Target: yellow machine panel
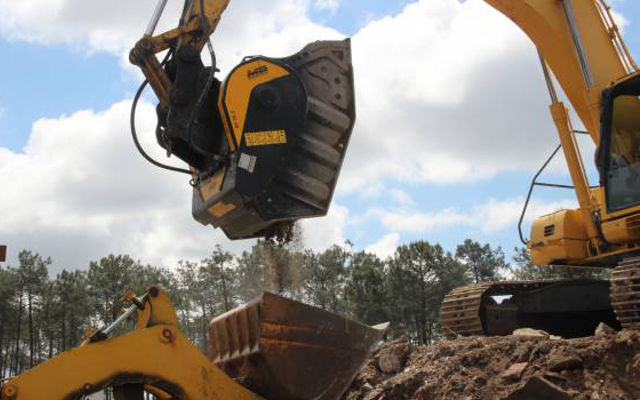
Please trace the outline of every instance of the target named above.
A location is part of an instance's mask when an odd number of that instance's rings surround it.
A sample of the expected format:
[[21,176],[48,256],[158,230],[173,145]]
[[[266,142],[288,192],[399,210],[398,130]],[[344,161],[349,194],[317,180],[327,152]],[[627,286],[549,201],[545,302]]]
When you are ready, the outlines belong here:
[[613,243],[620,244],[636,242],[640,239],[640,215],[635,214],[630,216],[608,221],[602,223],[602,229],[604,236],[608,242]]
[[582,213],[578,210],[562,210],[555,213],[536,219],[532,225],[531,248],[531,253],[533,262],[538,265],[547,265],[555,263],[570,263],[577,260],[582,260],[588,257],[588,238]]
[[225,89],[220,98],[220,102],[219,106],[221,110],[226,109],[232,126],[229,127],[225,120],[225,127],[230,146],[232,150],[240,146],[249,107],[250,98],[254,88],[263,84],[289,75],[290,73],[281,66],[263,59],[258,59],[241,65],[231,73],[225,85]]

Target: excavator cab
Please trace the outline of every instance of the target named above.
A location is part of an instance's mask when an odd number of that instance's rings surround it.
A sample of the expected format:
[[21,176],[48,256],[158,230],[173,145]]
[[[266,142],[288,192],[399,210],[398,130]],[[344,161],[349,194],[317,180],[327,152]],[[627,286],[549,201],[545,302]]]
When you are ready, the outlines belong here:
[[601,148],[600,159],[601,179],[606,192],[606,203],[608,212],[614,212],[640,205],[640,160],[640,75],[636,75],[604,91],[602,103],[603,107],[601,123]]

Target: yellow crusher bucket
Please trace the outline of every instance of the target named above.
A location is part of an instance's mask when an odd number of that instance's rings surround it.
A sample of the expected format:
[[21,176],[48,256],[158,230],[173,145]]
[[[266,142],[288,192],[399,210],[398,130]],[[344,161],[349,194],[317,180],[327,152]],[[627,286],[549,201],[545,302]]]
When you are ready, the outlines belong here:
[[370,327],[330,312],[270,293],[266,293],[249,303],[216,318],[210,324],[210,352],[212,361],[229,375],[241,382],[249,389],[268,399],[300,400],[304,399],[333,400],[339,398],[349,386],[373,346],[380,340],[387,325]]

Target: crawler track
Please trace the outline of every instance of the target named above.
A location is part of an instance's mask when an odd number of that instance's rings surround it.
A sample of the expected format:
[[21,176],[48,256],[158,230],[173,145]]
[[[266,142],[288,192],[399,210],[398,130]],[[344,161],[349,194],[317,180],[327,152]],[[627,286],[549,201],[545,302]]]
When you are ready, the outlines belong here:
[[[612,311],[609,299],[609,282],[603,281],[583,279],[579,280],[550,280],[528,281],[488,282],[456,288],[444,298],[441,313],[441,320],[445,333],[465,336],[482,335],[492,336],[510,334],[515,329],[525,327],[540,329],[567,337],[578,337],[591,335],[599,322],[616,325],[615,316]],[[627,307],[622,312],[630,322],[640,324],[640,257],[632,272],[628,266],[621,274],[632,274],[636,275],[635,285],[623,286],[620,303]],[[505,295],[501,305],[494,299]]]
[[611,301],[618,320],[624,328],[640,328],[640,257],[634,257],[623,260],[612,272],[611,285]]

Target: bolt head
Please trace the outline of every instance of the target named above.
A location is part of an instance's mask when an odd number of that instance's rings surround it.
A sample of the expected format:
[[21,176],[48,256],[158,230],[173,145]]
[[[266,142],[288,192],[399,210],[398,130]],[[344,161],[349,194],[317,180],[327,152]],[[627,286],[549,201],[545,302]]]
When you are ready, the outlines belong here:
[[10,385],[6,385],[3,389],[3,395],[8,398],[14,398],[17,394],[17,387],[13,385],[9,384]]
[[169,343],[173,342],[174,339],[172,331],[169,329],[164,329],[162,333],[162,341],[165,343]]
[[153,297],[157,297],[159,294],[159,288],[156,286],[151,286],[148,290],[148,291],[152,298]]

